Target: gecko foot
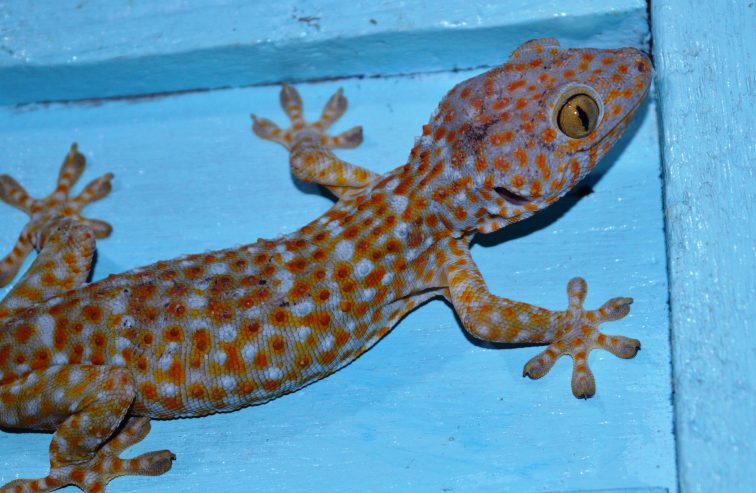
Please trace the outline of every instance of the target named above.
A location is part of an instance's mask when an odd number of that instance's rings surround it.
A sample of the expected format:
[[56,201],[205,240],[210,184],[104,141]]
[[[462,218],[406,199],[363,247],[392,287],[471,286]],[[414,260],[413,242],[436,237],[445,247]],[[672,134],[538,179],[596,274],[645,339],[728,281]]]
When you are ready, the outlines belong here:
[[333,136],[325,134],[326,130],[342,116],[347,108],[347,101],[341,88],[331,96],[324,108],[319,119],[314,122],[306,122],[303,117],[303,105],[301,96],[295,88],[284,83],[281,90],[280,97],[281,105],[291,122],[291,126],[283,130],[270,120],[252,115],[253,124],[252,128],[254,133],[263,139],[278,142],[288,149],[301,137],[318,137],[323,145],[329,148],[340,148],[344,149],[357,147],[362,141],[362,127],[354,127],[340,134]]
[[558,339],[539,354],[526,363],[522,374],[536,380],[546,374],[560,357],[566,354],[573,358],[572,391],[577,398],[588,398],[594,395],[596,389],[594,377],[589,367],[587,359],[590,351],[596,348],[604,349],[621,358],[633,358],[640,348],[640,341],[622,336],[608,336],[598,331],[598,325],[604,322],[621,319],[629,313],[632,298],[620,297],[610,299],[597,310],[584,311],[583,306],[587,291],[587,284],[583,278],[573,278],[568,282],[567,289],[569,300],[565,321],[567,325],[559,333]]
[[11,252],[0,261],[0,287],[7,285],[16,274],[24,259],[33,248],[40,248],[47,233],[46,226],[58,217],[74,217],[92,230],[96,238],[108,237],[113,228],[106,222],[100,220],[81,217],[80,212],[85,206],[103,198],[110,192],[113,175],[109,173],[97,178],[86,185],[80,194],[74,197],[69,196],[70,190],[80,177],[85,167],[85,158],[73,143],[60,169],[55,190],[44,198],[36,199],[31,198],[23,187],[9,175],[0,175],[0,199],[10,205],[25,212],[30,216],[30,220],[24,228]]
[[53,459],[50,474],[42,479],[18,479],[0,487],[0,493],[37,492],[48,492],[69,485],[75,485],[87,493],[104,493],[107,483],[113,478],[126,475],[140,475],[155,476],[163,474],[171,468],[175,455],[166,450],[146,453],[131,459],[122,459],[117,456],[127,448],[141,441],[150,430],[149,418],[141,417],[132,417],[118,434],[98,451],[93,458],[82,463],[56,466]]

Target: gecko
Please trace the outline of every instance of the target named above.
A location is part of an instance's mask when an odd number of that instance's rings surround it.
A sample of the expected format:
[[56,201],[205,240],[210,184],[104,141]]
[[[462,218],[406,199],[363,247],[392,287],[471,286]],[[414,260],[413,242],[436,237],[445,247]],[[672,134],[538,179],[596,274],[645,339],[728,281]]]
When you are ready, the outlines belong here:
[[109,223],[82,216],[82,208],[110,193],[112,174],[96,178],[74,197],[70,191],[83,172],[85,160],[74,143],[64,160],[54,192],[35,200],[9,175],[0,175],[0,199],[31,216],[11,252],[0,263],[0,286],[14,279],[25,257],[36,248],[38,257],[0,303],[0,428],[51,431],[49,474],[39,479],[16,479],[0,488],[0,493],[42,492],[74,484],[87,493],[103,492],[112,478],[125,475],[162,475],[176,458],[169,450],[152,451],[131,459],[120,459],[120,453],[148,435],[151,419],[198,417],[261,404],[321,379],[356,359],[390,331],[407,312],[435,297],[448,300],[468,334],[481,341],[548,345],[524,366],[523,376],[540,379],[563,354],[573,358],[571,390],[578,399],[593,396],[596,382],[586,360],[591,349],[601,348],[621,358],[633,358],[640,347],[639,340],[600,332],[599,325],[628,315],[632,298],[616,296],[596,309],[583,308],[588,284],[579,276],[567,282],[567,308],[554,311],[491,294],[469,251],[476,233],[489,233],[524,219],[560,199],[584,177],[619,138],[649,90],[652,68],[649,57],[638,49],[569,49],[546,37],[521,44],[504,64],[457,84],[443,98],[415,142],[404,165],[381,175],[336,157],[332,149],[354,148],[362,142],[361,126],[332,136],[327,129],[346,112],[347,102],[340,89],[330,98],[316,122],[303,119],[303,102],[295,88],[284,84],[279,99],[291,125],[283,130],[268,119],[252,116],[255,135],[286,147],[293,176],[325,187],[338,199],[327,212],[293,233],[233,248],[179,257],[87,283],[97,239],[110,235]]

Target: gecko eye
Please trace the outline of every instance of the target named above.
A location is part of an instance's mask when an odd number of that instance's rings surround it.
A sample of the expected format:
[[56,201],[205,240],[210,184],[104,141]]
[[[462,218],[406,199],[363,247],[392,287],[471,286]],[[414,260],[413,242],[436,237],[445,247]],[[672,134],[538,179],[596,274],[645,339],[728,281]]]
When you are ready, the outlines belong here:
[[595,99],[589,95],[584,93],[579,93],[572,96],[563,103],[558,113],[557,122],[560,130],[569,137],[576,139],[582,138],[586,136],[596,128],[599,119],[600,109]]

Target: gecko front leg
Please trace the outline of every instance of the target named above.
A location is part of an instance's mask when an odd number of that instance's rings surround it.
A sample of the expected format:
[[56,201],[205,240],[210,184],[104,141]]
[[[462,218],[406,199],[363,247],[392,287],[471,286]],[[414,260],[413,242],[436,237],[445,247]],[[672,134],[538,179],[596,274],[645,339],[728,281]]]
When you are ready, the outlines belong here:
[[331,97],[325,106],[319,119],[311,123],[303,120],[303,105],[301,97],[294,87],[284,84],[280,94],[281,105],[291,122],[291,126],[283,130],[270,120],[252,115],[254,133],[263,139],[280,143],[290,151],[290,164],[293,175],[302,180],[322,185],[339,197],[350,191],[364,187],[380,175],[337,158],[330,149],[340,148],[344,149],[357,147],[362,141],[362,127],[354,127],[336,136],[326,135],[326,130],[343,115],[347,107],[347,102],[340,89]]
[[85,186],[81,193],[74,197],[70,197],[70,190],[80,177],[85,167],[85,158],[78,150],[76,144],[72,145],[62,164],[54,191],[45,197],[38,199],[31,198],[23,187],[8,175],[0,175],[0,200],[28,214],[30,218],[10,253],[0,260],[0,286],[6,285],[14,278],[24,259],[34,247],[41,254],[16,286],[0,303],[0,320],[11,310],[27,306],[78,286],[85,281],[90,269],[95,239],[107,237],[113,229],[107,222],[96,219],[81,217],[81,211],[87,205],[103,198],[110,192],[113,175],[109,173],[97,178]]
[[621,358],[632,358],[640,347],[638,340],[620,336],[606,336],[597,329],[601,323],[620,319],[628,314],[633,299],[625,297],[612,298],[595,310],[586,310],[582,307],[587,291],[587,283],[581,278],[572,278],[567,285],[569,304],[565,311],[553,311],[493,295],[489,292],[464,240],[452,238],[448,240],[449,257],[445,265],[446,277],[452,304],[459,315],[466,330],[479,339],[492,342],[517,343],[546,343],[551,345],[525,365],[522,375],[535,379],[545,376],[560,356],[569,355],[573,358],[572,391],[577,398],[587,398],[595,395],[595,380],[587,361],[589,351],[598,348],[604,349]]

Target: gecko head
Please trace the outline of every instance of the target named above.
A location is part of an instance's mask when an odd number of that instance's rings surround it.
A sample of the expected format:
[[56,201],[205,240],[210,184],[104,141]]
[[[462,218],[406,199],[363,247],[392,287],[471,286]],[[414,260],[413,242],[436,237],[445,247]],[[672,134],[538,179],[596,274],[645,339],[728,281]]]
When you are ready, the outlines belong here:
[[[491,231],[524,218],[559,199],[586,175],[617,140],[648,91],[652,72],[651,62],[643,52],[633,48],[611,49],[563,49],[555,39],[547,38],[529,41],[517,48],[505,64],[458,84],[442,100],[413,152],[418,155],[427,150],[426,156],[445,161],[443,180],[436,180],[436,187],[452,184],[459,190],[464,189],[475,216],[455,221],[455,229]],[[456,192],[456,205],[446,204],[457,208],[463,196]],[[454,194],[440,193],[445,198]]]

